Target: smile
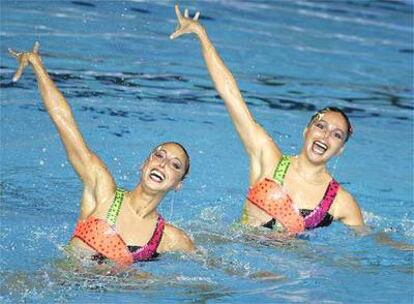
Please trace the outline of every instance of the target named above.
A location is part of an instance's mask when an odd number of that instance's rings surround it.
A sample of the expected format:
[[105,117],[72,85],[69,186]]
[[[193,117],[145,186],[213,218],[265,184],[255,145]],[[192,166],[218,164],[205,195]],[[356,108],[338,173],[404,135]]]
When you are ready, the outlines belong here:
[[152,169],[149,175],[149,176],[152,181],[159,183],[163,182],[165,179],[165,175],[160,171],[156,169]]
[[317,154],[320,155],[324,154],[328,148],[328,146],[324,143],[319,141],[315,141],[312,146],[312,151]]

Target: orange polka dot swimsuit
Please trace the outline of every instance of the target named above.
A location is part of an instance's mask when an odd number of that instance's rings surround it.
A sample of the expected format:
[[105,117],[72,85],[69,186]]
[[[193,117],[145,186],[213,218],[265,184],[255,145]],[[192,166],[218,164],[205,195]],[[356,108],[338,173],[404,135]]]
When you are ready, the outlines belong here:
[[124,194],[124,190],[117,189],[111,206],[108,212],[105,220],[96,218],[92,216],[78,222],[74,232],[73,237],[78,238],[99,253],[92,258],[101,261],[105,258],[112,260],[121,266],[127,266],[135,262],[140,261],[149,260],[157,255],[156,251],[159,245],[164,230],[165,222],[163,218],[159,215],[157,221],[156,227],[152,236],[148,243],[142,247],[138,246],[128,246],[121,237],[115,230],[115,224],[123,202]]
[[272,228],[276,221],[280,223],[288,232],[294,234],[299,233],[305,230],[328,225],[332,222],[333,218],[328,211],[334,200],[340,185],[333,178],[330,182],[323,198],[317,207],[313,210],[309,210],[305,209],[301,210],[297,209],[294,203],[282,187],[284,179],[290,164],[290,157],[284,155],[276,168],[273,179],[266,178],[252,186],[249,190],[247,197],[249,201],[274,218],[263,226]]

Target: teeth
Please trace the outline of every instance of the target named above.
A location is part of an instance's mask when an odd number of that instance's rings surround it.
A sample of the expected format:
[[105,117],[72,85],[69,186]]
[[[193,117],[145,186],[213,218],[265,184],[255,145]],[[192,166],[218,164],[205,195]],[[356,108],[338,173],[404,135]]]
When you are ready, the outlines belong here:
[[150,177],[151,175],[152,179],[156,179],[154,180],[161,182],[162,181],[161,177],[156,174],[151,174]]
[[157,182],[162,182],[165,178],[165,177],[162,173],[157,170],[152,170],[150,174],[151,179]]
[[325,144],[321,142],[317,141],[315,142],[314,143],[312,149],[314,152],[321,155],[322,154],[328,149],[328,146]]
[[325,150],[327,150],[328,147],[326,147],[328,146],[320,142],[315,142],[316,145]]

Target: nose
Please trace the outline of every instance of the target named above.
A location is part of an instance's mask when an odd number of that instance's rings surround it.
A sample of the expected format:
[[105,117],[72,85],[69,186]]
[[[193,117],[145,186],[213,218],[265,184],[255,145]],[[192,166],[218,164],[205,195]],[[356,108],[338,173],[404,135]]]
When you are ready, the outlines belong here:
[[164,168],[167,164],[169,161],[167,158],[164,158],[160,163],[160,167]]
[[329,128],[324,128],[326,129],[322,132],[324,132],[323,137],[325,139],[327,139],[329,137],[330,133],[331,132],[327,129]]

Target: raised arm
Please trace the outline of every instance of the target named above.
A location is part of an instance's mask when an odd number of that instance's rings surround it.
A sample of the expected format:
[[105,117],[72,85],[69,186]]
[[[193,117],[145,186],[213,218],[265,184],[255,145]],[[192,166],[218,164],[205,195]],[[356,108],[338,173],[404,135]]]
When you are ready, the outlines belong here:
[[31,65],[36,76],[40,92],[47,111],[55,125],[60,135],[70,161],[75,170],[84,183],[85,187],[91,190],[95,189],[97,180],[99,179],[108,184],[114,183],[112,177],[102,162],[87,146],[78,128],[71,111],[70,107],[62,94],[51,79],[43,64],[38,52],[40,43],[36,42],[32,52],[22,53],[9,49],[10,54],[19,60],[19,66],[13,78],[14,82],[18,81],[22,74],[26,66]]
[[224,101],[227,108],[238,133],[241,138],[247,152],[251,158],[260,158],[264,148],[268,149],[270,148],[280,155],[280,151],[262,127],[256,123],[249,110],[242,96],[238,86],[232,74],[226,66],[209,38],[203,26],[198,21],[200,13],[198,11],[192,20],[189,18],[187,8],[183,16],[176,4],[175,9],[178,20],[178,25],[177,29],[169,38],[174,39],[184,34],[193,33],[197,36],[201,44],[202,52],[205,61],[210,75],[219,94]]

